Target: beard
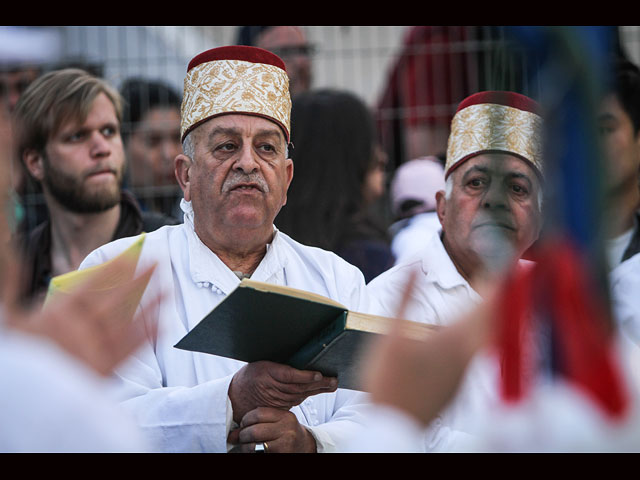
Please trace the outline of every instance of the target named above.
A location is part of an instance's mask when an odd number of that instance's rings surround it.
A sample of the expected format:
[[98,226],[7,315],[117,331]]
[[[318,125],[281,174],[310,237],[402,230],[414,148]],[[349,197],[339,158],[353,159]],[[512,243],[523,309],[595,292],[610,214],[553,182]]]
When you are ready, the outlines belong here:
[[[113,168],[116,181],[108,185],[104,185],[99,188],[91,188],[86,185],[85,180],[92,173],[97,170],[74,176],[53,167],[45,157],[43,164],[44,168],[44,177],[42,182],[54,199],[69,211],[82,214],[93,213],[100,213],[110,209],[119,203],[121,198],[121,189],[123,178],[123,170]],[[103,170],[105,166],[101,166],[99,170]]]

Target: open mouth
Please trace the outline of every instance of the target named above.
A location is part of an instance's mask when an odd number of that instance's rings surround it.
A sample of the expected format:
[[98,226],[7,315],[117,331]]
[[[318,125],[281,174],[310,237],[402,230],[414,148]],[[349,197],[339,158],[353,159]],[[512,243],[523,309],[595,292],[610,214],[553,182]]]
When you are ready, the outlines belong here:
[[239,184],[230,189],[230,191],[250,192],[254,191],[258,192],[262,192],[262,189],[256,184],[250,183],[252,184]]

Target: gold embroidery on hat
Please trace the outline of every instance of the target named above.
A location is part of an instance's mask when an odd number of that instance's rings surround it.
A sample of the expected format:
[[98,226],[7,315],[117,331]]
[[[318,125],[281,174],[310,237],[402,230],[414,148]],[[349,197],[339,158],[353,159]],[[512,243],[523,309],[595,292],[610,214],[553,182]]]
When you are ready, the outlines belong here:
[[290,131],[290,119],[291,101],[289,93],[289,78],[285,71],[275,66],[235,60],[224,60],[203,63],[189,70],[184,81],[184,93],[181,111],[181,135],[183,136],[188,129],[197,123],[217,114],[226,113],[254,113],[273,118]]
[[460,160],[471,154],[486,150],[497,150],[515,153],[529,160],[542,172],[542,147],[541,143],[542,125],[542,119],[537,114],[498,104],[483,104],[470,106],[456,113],[453,119],[448,144],[446,166],[445,171],[447,171]]

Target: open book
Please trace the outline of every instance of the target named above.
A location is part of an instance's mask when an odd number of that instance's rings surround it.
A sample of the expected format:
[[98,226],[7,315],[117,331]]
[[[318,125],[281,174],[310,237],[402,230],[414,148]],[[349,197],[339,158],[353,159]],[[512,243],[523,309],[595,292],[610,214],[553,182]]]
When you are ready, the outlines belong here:
[[302,370],[319,371],[325,375],[337,377],[340,388],[359,389],[357,368],[361,349],[373,336],[386,333],[394,321],[403,322],[403,330],[412,337],[422,339],[436,331],[436,326],[349,311],[346,307],[326,297],[290,287],[274,285],[245,279],[195,327],[175,345],[176,348],[212,354],[248,362],[264,360],[287,364]]
[[89,267],[85,269],[72,271],[52,278],[49,285],[43,308],[45,308],[59,296],[72,293],[78,289],[85,288],[90,285],[87,295],[107,295],[116,288],[122,288],[126,285],[128,293],[125,301],[118,305],[118,309],[112,313],[119,318],[132,318],[139,304],[143,294],[150,279],[151,273],[134,278],[138,261],[145,239],[144,232],[135,240],[133,244],[116,257],[102,264]]

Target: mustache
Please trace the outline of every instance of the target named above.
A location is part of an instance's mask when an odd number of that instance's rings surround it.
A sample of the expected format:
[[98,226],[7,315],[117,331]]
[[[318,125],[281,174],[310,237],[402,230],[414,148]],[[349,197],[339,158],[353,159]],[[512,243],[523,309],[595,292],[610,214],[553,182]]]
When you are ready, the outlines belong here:
[[251,185],[257,188],[264,193],[269,193],[269,188],[263,177],[259,173],[255,172],[247,174],[235,171],[229,175],[223,184],[221,192],[226,193],[239,186],[246,185]]

